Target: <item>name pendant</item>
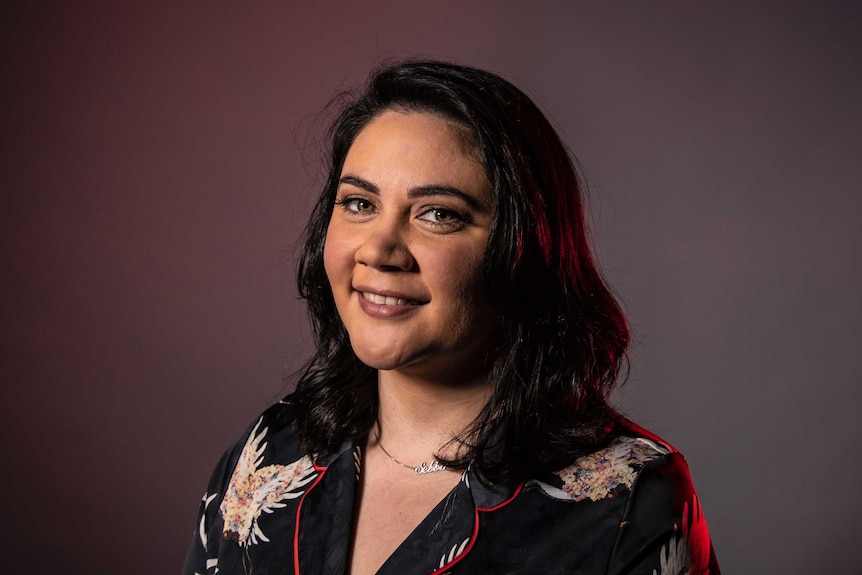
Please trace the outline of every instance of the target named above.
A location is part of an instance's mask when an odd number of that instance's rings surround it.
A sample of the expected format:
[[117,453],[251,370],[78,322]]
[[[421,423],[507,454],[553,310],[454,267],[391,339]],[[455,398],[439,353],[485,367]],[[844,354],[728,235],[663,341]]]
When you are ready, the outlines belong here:
[[446,466],[441,464],[435,459],[430,465],[425,462],[421,462],[419,466],[412,468],[416,474],[425,474],[437,472],[446,470],[448,468]]

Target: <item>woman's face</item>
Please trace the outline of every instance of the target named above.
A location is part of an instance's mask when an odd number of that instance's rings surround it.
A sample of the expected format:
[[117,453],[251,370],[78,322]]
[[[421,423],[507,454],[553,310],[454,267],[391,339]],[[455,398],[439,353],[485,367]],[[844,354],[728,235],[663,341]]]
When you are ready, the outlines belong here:
[[453,384],[484,374],[486,351],[497,321],[483,293],[481,265],[493,216],[490,184],[463,127],[429,113],[386,111],[371,121],[358,135],[346,155],[324,249],[325,268],[338,310],[356,354],[367,365],[382,370],[395,370]]

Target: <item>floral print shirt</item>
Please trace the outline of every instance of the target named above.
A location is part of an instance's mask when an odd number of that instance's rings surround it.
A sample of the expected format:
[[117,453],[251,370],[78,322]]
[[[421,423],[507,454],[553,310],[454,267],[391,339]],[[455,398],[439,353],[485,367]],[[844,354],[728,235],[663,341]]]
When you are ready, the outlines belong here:
[[[563,470],[516,485],[489,485],[468,468],[456,486],[391,555],[377,573],[381,575],[564,574],[720,575],[705,520],[683,456],[667,443],[627,421],[623,433],[603,449],[581,458]],[[345,574],[351,537],[355,490],[361,471],[361,448],[348,443],[331,455],[313,459],[301,452],[294,426],[293,408],[284,401],[269,408],[218,463],[202,501],[196,528],[183,575],[226,575]]]

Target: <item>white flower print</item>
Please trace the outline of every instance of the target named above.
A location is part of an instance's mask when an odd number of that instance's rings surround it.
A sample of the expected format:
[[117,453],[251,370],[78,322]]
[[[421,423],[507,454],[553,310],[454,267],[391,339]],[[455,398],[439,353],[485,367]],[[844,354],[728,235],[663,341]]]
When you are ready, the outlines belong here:
[[199,535],[203,548],[206,549],[207,543],[207,537],[205,521],[206,519],[206,510],[211,502],[217,497],[218,493],[209,494],[205,493],[202,499],[204,506],[203,512],[201,514],[201,518],[199,528]]
[[243,547],[269,541],[257,522],[262,513],[270,513],[285,506],[283,500],[299,498],[304,492],[304,487],[315,479],[318,475],[313,466],[312,461],[307,455],[288,465],[270,465],[260,468],[267,445],[262,442],[268,430],[264,428],[258,433],[263,418],[261,418],[252,431],[242,451],[220,508],[220,512],[224,522],[224,538],[236,541]]
[[689,506],[687,502],[684,504],[681,530],[674,524],[674,533],[660,551],[660,565],[658,571],[653,570],[653,575],[709,575],[710,547],[710,541],[707,527],[699,501],[695,493],[693,497],[691,512],[691,519],[689,520]]
[[455,558],[462,554],[470,540],[470,538],[467,538],[459,544],[454,544],[448,554],[444,554],[441,558],[438,569],[442,568],[446,564],[452,562]]
[[539,481],[535,481],[545,493],[555,498],[576,501],[588,500],[595,501],[616,496],[629,490],[633,484],[639,470],[645,463],[667,453],[666,449],[651,441],[641,438],[619,437],[603,449],[580,458],[572,465],[555,473],[563,482],[562,488],[558,488]]
[[359,481],[361,472],[362,455],[361,454],[361,448],[358,444],[353,451],[354,464],[355,468],[355,478],[357,482]]

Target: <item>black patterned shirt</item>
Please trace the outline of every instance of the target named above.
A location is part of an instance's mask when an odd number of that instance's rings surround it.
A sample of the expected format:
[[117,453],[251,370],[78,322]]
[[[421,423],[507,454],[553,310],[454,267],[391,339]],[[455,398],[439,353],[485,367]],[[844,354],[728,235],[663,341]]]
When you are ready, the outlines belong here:
[[[683,456],[666,442],[627,421],[623,432],[607,446],[578,460],[565,469],[515,485],[494,485],[481,480],[471,468],[464,472],[458,484],[409,535],[377,572],[381,575],[568,574],[720,575],[705,520]],[[344,575],[347,563],[353,522],[354,498],[362,463],[361,448],[348,442],[329,456],[312,459],[301,451],[295,430],[293,408],[285,401],[270,407],[219,461],[202,501],[195,534],[183,571],[183,575]]]

